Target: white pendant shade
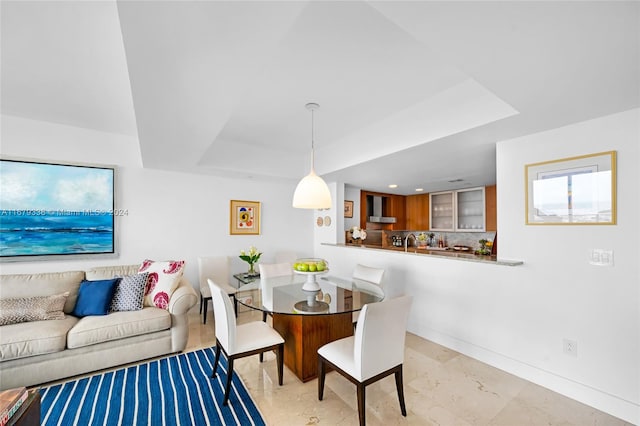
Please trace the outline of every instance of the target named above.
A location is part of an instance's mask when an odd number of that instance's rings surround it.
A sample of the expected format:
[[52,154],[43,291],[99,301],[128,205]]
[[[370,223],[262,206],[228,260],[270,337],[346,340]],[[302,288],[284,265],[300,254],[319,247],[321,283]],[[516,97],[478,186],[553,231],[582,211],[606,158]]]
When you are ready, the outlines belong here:
[[311,168],[310,173],[299,182],[294,193],[292,205],[294,208],[315,209],[326,209],[331,208],[332,203],[329,188],[323,179],[315,173],[314,166],[314,149],[313,126],[313,111],[320,106],[314,103],[308,103],[306,106],[312,113],[311,156]]
[[292,206],[295,208],[316,209],[322,209],[331,208],[331,195],[328,187],[322,178],[317,175],[313,169],[313,170],[299,182],[294,193]]

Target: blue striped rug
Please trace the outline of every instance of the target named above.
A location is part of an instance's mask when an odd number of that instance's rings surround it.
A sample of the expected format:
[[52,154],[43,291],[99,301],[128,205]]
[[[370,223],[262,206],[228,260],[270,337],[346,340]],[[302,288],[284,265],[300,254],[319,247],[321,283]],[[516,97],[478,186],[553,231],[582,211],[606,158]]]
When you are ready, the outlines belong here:
[[185,353],[158,360],[41,389],[41,424],[46,426],[61,425],[222,425],[265,425],[264,420],[237,374],[233,376],[231,393],[228,406],[222,406],[227,368],[227,361],[222,353],[216,379],[210,379],[215,354],[214,347],[189,353]]

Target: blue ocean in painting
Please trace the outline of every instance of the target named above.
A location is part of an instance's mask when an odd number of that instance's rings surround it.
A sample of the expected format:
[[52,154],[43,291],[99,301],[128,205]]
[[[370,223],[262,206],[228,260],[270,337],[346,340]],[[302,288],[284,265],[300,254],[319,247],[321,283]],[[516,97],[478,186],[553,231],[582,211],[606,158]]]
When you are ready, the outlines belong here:
[[113,213],[82,212],[39,211],[21,210],[0,210],[0,256],[40,255],[114,253],[114,246]]

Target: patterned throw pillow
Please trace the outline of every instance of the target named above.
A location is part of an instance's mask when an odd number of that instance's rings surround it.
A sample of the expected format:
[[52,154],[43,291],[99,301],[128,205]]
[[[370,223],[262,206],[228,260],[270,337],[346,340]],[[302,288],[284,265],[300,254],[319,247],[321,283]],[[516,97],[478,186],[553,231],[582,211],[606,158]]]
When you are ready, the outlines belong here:
[[140,274],[125,276],[122,277],[118,284],[112,300],[110,311],[112,312],[123,311],[135,311],[143,309],[143,301],[149,273],[145,272]]
[[165,261],[161,262],[150,260],[145,260],[140,267],[139,272],[148,272],[149,275],[145,292],[144,305],[166,309],[168,308],[170,297],[177,287],[184,271],[184,261]]
[[0,299],[0,325],[5,325],[25,322],[45,320],[56,320],[65,318],[63,308],[69,293],[67,292],[57,295],[37,297]]

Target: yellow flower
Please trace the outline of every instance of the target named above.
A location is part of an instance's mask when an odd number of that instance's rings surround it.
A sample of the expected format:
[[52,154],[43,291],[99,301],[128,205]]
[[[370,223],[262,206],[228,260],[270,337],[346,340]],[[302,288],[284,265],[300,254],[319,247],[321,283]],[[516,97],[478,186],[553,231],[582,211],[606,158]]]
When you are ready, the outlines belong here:
[[255,246],[251,246],[248,253],[247,253],[243,250],[240,251],[240,255],[239,257],[244,261],[245,261],[251,265],[255,263],[259,260],[262,253],[258,251],[258,250]]

